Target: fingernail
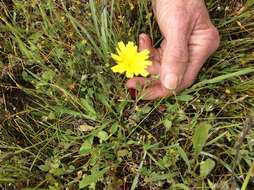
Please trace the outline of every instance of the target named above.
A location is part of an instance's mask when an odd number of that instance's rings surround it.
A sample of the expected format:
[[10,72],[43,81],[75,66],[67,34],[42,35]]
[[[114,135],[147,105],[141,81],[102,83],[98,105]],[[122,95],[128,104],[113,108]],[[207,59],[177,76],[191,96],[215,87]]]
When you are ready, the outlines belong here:
[[170,90],[175,90],[177,88],[179,79],[177,75],[173,73],[169,73],[171,74],[167,74],[162,82],[164,86],[165,87]]

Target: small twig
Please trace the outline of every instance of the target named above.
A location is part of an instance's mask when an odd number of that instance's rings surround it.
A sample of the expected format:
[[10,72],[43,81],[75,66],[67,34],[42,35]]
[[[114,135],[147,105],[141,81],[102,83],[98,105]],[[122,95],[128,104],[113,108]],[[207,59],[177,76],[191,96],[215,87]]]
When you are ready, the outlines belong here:
[[251,129],[254,128],[254,122],[252,118],[248,118],[246,121],[246,124],[241,133],[238,141],[235,143],[234,148],[236,151],[236,155],[234,163],[232,170],[232,179],[231,177],[232,181],[236,176],[235,175],[235,170],[238,163],[239,163],[240,153],[241,146],[242,146],[244,141],[248,134]]
[[230,101],[227,102],[216,115],[217,116],[219,116],[222,111],[229,105],[238,103],[244,101],[247,97],[248,99],[249,95],[244,95],[246,96],[241,97],[238,99],[232,102]]
[[[252,119],[248,118],[246,124],[246,125],[243,129],[240,135],[240,137],[238,141],[236,143],[234,147],[236,150],[236,159],[235,166],[236,164],[239,160],[238,161],[240,154],[240,149],[243,143],[243,142],[251,129],[252,128],[254,127],[254,123]],[[235,168],[236,167],[232,168],[235,169]]]

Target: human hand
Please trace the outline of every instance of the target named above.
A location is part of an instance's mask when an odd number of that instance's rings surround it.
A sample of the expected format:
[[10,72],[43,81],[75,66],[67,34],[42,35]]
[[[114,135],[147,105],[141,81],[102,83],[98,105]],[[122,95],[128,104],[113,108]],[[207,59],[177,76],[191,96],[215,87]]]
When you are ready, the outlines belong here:
[[127,87],[133,89],[137,89],[139,85],[143,86],[148,83],[150,84],[145,89],[145,94],[144,99],[150,100],[158,98],[164,98],[191,86],[195,80],[201,68],[211,54],[213,54],[219,45],[219,33],[210,20],[208,12],[203,0],[156,0],[153,5],[154,13],[162,34],[164,38],[159,49],[153,48],[151,38],[147,35],[142,33],[139,37],[139,51],[146,49],[150,50],[152,63],[154,64],[147,69],[152,74],[156,74],[160,76],[160,80],[154,80],[141,77],[135,77],[127,81]]

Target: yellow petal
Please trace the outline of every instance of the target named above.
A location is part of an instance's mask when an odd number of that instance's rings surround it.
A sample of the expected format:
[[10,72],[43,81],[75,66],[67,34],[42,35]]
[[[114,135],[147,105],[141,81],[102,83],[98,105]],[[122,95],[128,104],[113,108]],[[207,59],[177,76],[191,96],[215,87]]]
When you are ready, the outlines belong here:
[[118,47],[120,52],[123,52],[124,51],[126,47],[124,43],[122,41],[118,43]]
[[122,59],[120,56],[112,53],[111,56],[115,61],[120,62]]
[[135,44],[132,42],[128,42],[127,47],[127,48],[131,49],[135,49]]
[[145,60],[149,59],[149,51],[147,50],[145,50],[139,53],[139,58],[143,60]]
[[133,78],[134,74],[133,72],[127,71],[126,72],[126,77],[129,78]]
[[118,65],[114,66],[110,69],[114,72],[117,73],[117,72],[120,73],[124,73],[125,70],[120,66]]
[[140,73],[142,75],[140,76],[147,77],[149,74],[149,72],[145,70]]
[[152,61],[145,61],[145,65],[148,66],[152,65]]
[[144,54],[149,55],[149,53],[150,53],[148,49],[144,49],[144,50],[140,52],[140,53]]

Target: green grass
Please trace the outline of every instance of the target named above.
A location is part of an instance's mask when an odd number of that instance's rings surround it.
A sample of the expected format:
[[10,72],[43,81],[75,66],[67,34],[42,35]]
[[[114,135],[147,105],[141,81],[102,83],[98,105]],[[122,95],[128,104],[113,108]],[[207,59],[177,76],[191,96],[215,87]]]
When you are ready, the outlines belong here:
[[136,41],[139,33],[146,32],[150,34],[155,42],[159,44],[161,37],[157,26],[151,12],[151,7],[147,1],[98,0],[82,1],[40,1],[34,0],[22,1],[14,0],[7,3],[0,1],[0,145],[0,189],[48,189],[52,190],[65,189],[143,189],[213,189],[240,189],[245,190],[253,188],[254,134],[252,120],[254,116],[254,29],[253,0],[225,2],[206,0],[215,25],[219,28],[222,42],[220,48],[209,60],[201,72],[195,85],[176,97],[150,102],[132,100],[125,86],[125,78],[112,73],[110,68],[113,64],[110,55],[118,41]]

